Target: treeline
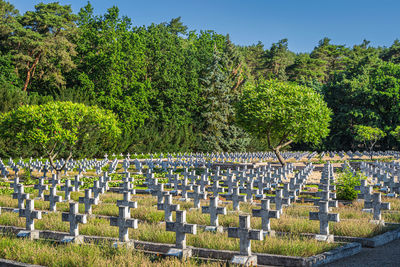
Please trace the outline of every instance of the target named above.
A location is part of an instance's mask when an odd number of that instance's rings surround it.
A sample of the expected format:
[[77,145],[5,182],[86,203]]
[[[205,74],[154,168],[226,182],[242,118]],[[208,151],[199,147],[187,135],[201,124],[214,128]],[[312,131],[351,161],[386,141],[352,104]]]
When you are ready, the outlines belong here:
[[[123,132],[118,151],[128,152],[189,151],[230,151],[265,150],[264,142],[248,135],[235,122],[235,106],[244,88],[271,79],[293,82],[311,87],[321,93],[334,113],[329,137],[318,147],[310,147],[306,144],[295,144],[293,148],[302,149],[356,150],[359,143],[353,138],[354,126],[360,124],[378,127],[387,132],[392,131],[400,122],[399,110],[400,106],[400,43],[396,40],[391,47],[371,47],[367,41],[352,47],[332,44],[328,38],[321,40],[311,53],[294,53],[288,49],[288,41],[284,38],[266,49],[262,43],[244,47],[233,44],[227,36],[211,31],[195,31],[188,29],[178,17],[168,22],[146,26],[134,26],[129,18],[120,15],[117,7],[110,8],[101,16],[94,15],[92,4],[88,4],[77,14],[73,13],[70,7],[56,3],[35,5],[35,10],[20,14],[10,3],[0,0],[0,112],[7,112],[23,104],[39,104],[51,101],[70,101],[93,105],[111,110],[117,115]],[[399,147],[392,135],[387,135],[377,146],[381,149],[391,149]],[[0,156],[12,155],[14,150],[3,143],[0,147]]]

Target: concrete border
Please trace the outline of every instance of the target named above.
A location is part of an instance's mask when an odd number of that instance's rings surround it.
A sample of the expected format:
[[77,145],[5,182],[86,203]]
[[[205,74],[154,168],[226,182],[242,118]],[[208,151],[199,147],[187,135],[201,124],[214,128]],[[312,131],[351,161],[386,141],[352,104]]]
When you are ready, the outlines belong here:
[[11,260],[4,259],[0,259],[0,267],[43,267],[43,266],[19,262]]

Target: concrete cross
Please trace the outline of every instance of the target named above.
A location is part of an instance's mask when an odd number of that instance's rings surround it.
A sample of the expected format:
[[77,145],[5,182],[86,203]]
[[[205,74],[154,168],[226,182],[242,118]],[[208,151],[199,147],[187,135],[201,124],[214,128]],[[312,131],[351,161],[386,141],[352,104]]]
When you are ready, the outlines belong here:
[[181,200],[186,201],[188,198],[188,190],[192,190],[192,185],[188,185],[188,182],[186,177],[184,177],[180,186],[181,192],[181,196],[182,196]]
[[317,193],[316,191],[316,196],[320,198],[321,199],[318,199],[314,200],[314,205],[319,205],[319,201],[327,201],[328,203],[328,207],[338,207],[338,201],[336,200],[331,200],[332,198],[336,198],[336,193],[331,192],[327,191],[318,191]]
[[16,193],[18,189],[18,187],[19,183],[20,184],[19,178],[20,177],[16,176],[13,181],[12,188],[13,188]]
[[85,197],[79,197],[79,203],[84,204],[85,208],[85,214],[92,214],[92,205],[98,205],[98,199],[94,198],[91,197],[92,194],[91,189],[85,189]]
[[277,189],[276,192],[275,198],[274,198],[276,206],[276,210],[280,212],[281,215],[283,211],[283,205],[290,205],[291,201],[290,202],[290,198],[285,198],[283,197],[283,193],[281,189]]
[[84,182],[80,181],[80,177],[79,175],[75,175],[75,179],[72,181],[71,182],[71,183],[74,187],[74,191],[79,192],[79,187],[83,185],[83,183]]
[[373,219],[376,220],[381,220],[381,210],[390,210],[390,204],[389,202],[383,203],[381,200],[381,193],[374,193],[372,197],[372,201],[364,202],[364,208],[369,209],[373,209]]
[[251,179],[247,184],[246,188],[247,202],[250,202],[250,204],[253,200],[253,193],[257,193],[257,190],[253,189],[253,182]]
[[15,199],[18,199],[18,209],[24,209],[25,205],[24,204],[24,200],[25,200],[29,199],[29,195],[28,193],[24,193],[24,186],[21,184],[19,184],[18,183],[16,192],[14,192],[12,196],[14,200]]
[[355,187],[355,190],[359,190],[361,192],[358,194],[358,198],[363,199],[365,200],[363,201],[371,201],[372,199],[373,192],[373,188],[371,185],[367,185],[367,181],[365,180],[361,180],[361,185]]
[[133,208],[137,208],[137,202],[131,201],[130,202],[131,194],[129,191],[127,191],[123,193],[123,200],[117,200],[117,206],[120,207],[125,206],[129,208],[127,209]]
[[129,241],[129,239],[128,228],[137,229],[138,227],[138,220],[136,219],[131,219],[130,216],[130,210],[128,206],[119,206],[119,217],[111,217],[110,220],[110,225],[113,226],[118,226],[119,228],[119,241],[121,242],[125,242]]
[[73,190],[74,192],[74,188],[71,184],[71,181],[70,180],[66,180],[64,186],[61,186],[61,191],[64,191],[65,195],[65,200],[67,201],[71,200],[70,194]]
[[69,213],[62,213],[62,221],[69,222],[70,226],[70,235],[73,236],[79,236],[79,229],[78,227],[79,223],[86,224],[87,222],[87,218],[86,214],[78,214],[78,204],[76,203],[70,203],[70,208]]
[[48,185],[45,185],[44,183],[44,179],[42,178],[38,178],[38,184],[34,185],[34,189],[37,189],[38,191],[38,197],[39,199],[43,199],[44,197],[44,191],[47,190],[48,190]]
[[160,204],[157,204],[157,209],[160,210],[164,210],[165,214],[165,221],[167,222],[171,222],[172,220],[172,211],[176,211],[179,210],[179,204],[175,205],[176,204],[172,204],[172,195],[165,195],[164,198],[164,202]]
[[92,191],[94,195],[94,198],[99,199],[99,196],[105,192],[105,191],[104,187],[101,187],[99,181],[97,180],[95,181],[93,181],[93,187],[90,188]]
[[42,218],[42,214],[41,211],[35,211],[34,208],[34,200],[28,199],[26,199],[26,208],[24,209],[19,209],[19,217],[25,217],[26,219],[26,230],[30,231],[34,231],[34,219],[40,219]]
[[263,240],[263,236],[262,231],[258,230],[254,230],[250,229],[250,215],[239,215],[239,227],[229,227],[228,230],[228,237],[235,238],[239,238],[240,240],[240,254],[243,255],[247,256],[251,256],[251,240]]
[[187,224],[186,221],[186,212],[185,210],[181,211],[177,210],[176,213],[176,222],[167,221],[166,224],[166,231],[171,231],[176,233],[176,247],[180,249],[186,249],[186,234],[196,234],[197,232],[197,225],[191,224]]
[[214,197],[218,197],[220,191],[222,193],[224,192],[224,188],[223,188],[219,186],[219,180],[214,180],[213,185],[212,185],[210,190],[213,194]]
[[270,209],[270,200],[268,199],[262,199],[261,202],[261,209],[252,209],[252,215],[255,217],[260,217],[262,220],[262,230],[267,232],[271,231],[270,222],[270,218],[274,218],[278,219],[280,216],[279,211]]
[[210,225],[213,226],[218,226],[218,215],[220,214],[225,215],[227,214],[226,209],[226,207],[218,207],[218,197],[210,197],[210,202],[209,206],[203,206],[202,209],[202,213],[206,214],[210,214]]
[[210,181],[208,180],[208,176],[204,174],[202,174],[201,177],[201,179],[197,181],[197,184],[200,186],[200,190],[201,192],[205,192],[206,191],[206,187],[210,185]]
[[119,193],[130,192],[132,194],[136,194],[136,190],[134,189],[133,188],[133,184],[132,186],[131,182],[127,181],[125,182],[123,182],[121,187],[119,189]]
[[157,203],[162,203],[164,194],[164,184],[160,183],[159,185],[158,180],[155,180],[155,182],[151,187],[150,191],[152,195],[157,197]]
[[240,202],[244,202],[247,200],[247,196],[245,195],[240,195],[240,192],[239,187],[234,187],[231,194],[227,195],[226,194],[226,199],[229,200],[231,200],[233,204],[233,210],[239,211],[239,208]]
[[189,192],[189,197],[193,199],[194,203],[194,207],[195,209],[199,209],[200,207],[200,200],[205,199],[206,199],[207,194],[200,191],[200,186],[196,185],[194,185],[193,188],[193,192]]
[[52,174],[52,178],[48,181],[50,182],[52,187],[56,187],[59,183],[59,178],[58,180],[57,174]]
[[339,216],[339,214],[333,214],[329,213],[328,208],[328,202],[326,201],[320,201],[319,204],[319,212],[310,212],[309,215],[309,219],[312,220],[318,220],[320,223],[320,234],[328,236],[329,234],[329,221],[335,222],[339,222],[340,221]]
[[62,197],[57,195],[56,192],[56,187],[50,187],[50,190],[49,195],[45,195],[44,198],[45,201],[49,201],[50,203],[50,211],[55,212],[56,210],[56,203],[62,201]]

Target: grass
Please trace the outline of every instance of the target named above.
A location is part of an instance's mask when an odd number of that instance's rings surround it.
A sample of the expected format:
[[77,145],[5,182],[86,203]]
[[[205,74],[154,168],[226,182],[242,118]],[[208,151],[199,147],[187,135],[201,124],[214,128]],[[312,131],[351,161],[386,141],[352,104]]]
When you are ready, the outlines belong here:
[[71,244],[65,245],[56,245],[50,242],[44,241],[31,241],[23,239],[18,239],[8,236],[0,236],[0,258],[2,258],[27,263],[48,266],[221,266],[217,263],[207,262],[200,262],[195,259],[186,260],[182,261],[175,258],[162,258],[155,256],[148,256],[139,251],[123,248],[115,249],[106,244],[94,245],[90,244],[80,245]]
[[[280,238],[268,237],[263,241],[252,241],[253,252],[305,257],[318,254],[332,249],[340,245],[337,244],[330,244],[294,235],[293,236]],[[187,235],[187,244],[190,246],[213,249],[239,251],[239,239],[228,238],[227,233],[212,233],[199,230],[197,235]],[[167,243],[171,244],[175,243],[175,233],[165,231],[165,224],[155,223],[140,223],[138,229],[128,231],[130,238],[134,240],[138,240],[161,243]],[[87,224],[83,224],[79,226],[80,234],[108,237],[118,237],[118,228],[110,226],[108,220],[97,218],[90,218]],[[69,228],[68,222],[61,222],[61,214],[57,213],[52,213],[43,216],[43,219],[35,221],[35,228],[39,230],[51,230],[64,232],[68,232]],[[25,222],[23,218],[19,218],[18,214],[6,212],[0,216],[0,224],[23,227]]]

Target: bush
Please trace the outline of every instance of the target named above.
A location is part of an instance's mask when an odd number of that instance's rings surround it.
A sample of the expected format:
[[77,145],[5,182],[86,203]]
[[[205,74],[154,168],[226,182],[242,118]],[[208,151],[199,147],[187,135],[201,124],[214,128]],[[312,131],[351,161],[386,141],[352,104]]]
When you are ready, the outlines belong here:
[[345,170],[343,173],[339,174],[339,176],[336,184],[337,198],[337,199],[342,200],[353,200],[357,199],[357,190],[355,190],[355,186],[357,186],[361,185],[361,179],[365,179],[367,178],[359,173],[355,174],[348,170]]

